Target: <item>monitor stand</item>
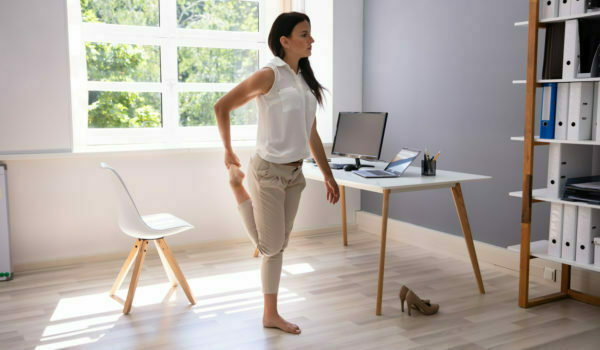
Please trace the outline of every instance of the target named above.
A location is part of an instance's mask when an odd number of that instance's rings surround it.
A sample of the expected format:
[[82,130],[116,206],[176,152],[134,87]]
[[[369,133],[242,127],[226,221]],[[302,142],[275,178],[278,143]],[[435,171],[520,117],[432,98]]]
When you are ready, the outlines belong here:
[[374,167],[374,165],[369,165],[361,164],[360,160],[359,158],[355,158],[355,163],[356,169],[360,169],[362,167]]
[[330,164],[331,169],[344,169],[348,166],[352,168],[347,170],[357,170],[361,168],[362,167],[375,167],[372,165],[361,164],[361,163],[359,158],[355,158],[355,165],[350,164],[346,164],[330,163]]

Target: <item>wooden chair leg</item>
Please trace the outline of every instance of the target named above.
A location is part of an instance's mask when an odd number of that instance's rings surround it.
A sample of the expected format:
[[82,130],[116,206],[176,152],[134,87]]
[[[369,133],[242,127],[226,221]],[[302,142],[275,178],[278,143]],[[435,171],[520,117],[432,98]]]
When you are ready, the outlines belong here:
[[257,249],[256,247],[254,254],[255,259],[257,256],[258,258],[259,252],[258,247]]
[[164,254],[166,259],[170,266],[174,274],[191,304],[195,304],[196,303],[189,286],[183,274],[172,253],[165,241],[163,238],[157,240],[158,243]]
[[465,240],[469,254],[473,269],[477,282],[479,290],[481,294],[485,293],[479,266],[473,241],[465,204],[462,194],[460,183],[456,183],[451,189],[457,212],[461,226]]
[[147,252],[148,240],[142,240],[139,245],[136,259],[134,269],[132,275],[128,293],[125,303],[123,311],[124,314],[128,314],[130,312],[134,296],[138,281],[141,274],[141,268]]
[[125,261],[121,269],[117,278],[114,283],[110,292],[110,295],[113,296],[117,293],[116,292],[120,287],[124,279],[131,267],[133,260],[136,256],[138,252],[139,245],[141,244],[141,240],[137,239],[130,251],[128,256]]
[[170,267],[168,263],[160,246],[156,240],[154,240],[154,243],[158,252],[163,267],[165,271],[172,286],[172,287],[176,287],[178,284],[173,272]]

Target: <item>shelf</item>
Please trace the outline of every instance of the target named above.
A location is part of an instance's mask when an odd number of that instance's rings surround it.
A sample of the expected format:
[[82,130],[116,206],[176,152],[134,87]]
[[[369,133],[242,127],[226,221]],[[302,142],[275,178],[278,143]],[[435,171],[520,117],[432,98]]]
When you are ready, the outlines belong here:
[[[585,145],[596,146],[600,146],[600,141],[592,140],[567,140],[547,139],[543,139],[538,136],[534,136],[534,142],[539,143],[547,143],[564,144]],[[520,136],[516,137],[511,137],[510,139],[514,141],[519,141],[523,142],[524,140],[524,136]]]
[[[538,85],[539,84],[548,83],[562,83],[583,82],[596,82],[600,81],[600,77],[596,77],[592,78],[586,78],[564,79],[545,79],[537,80]],[[526,80],[513,80],[512,83],[516,85],[522,84],[526,84]]]
[[[586,18],[595,17],[600,17],[600,11],[593,11],[595,12],[590,12],[582,14],[574,15],[570,16],[556,17],[545,19],[540,20],[539,22],[540,24],[561,22],[574,19]],[[520,26],[528,26],[528,21],[523,21],[521,22],[517,22],[513,25],[517,27]]]
[[[600,209],[600,205],[593,204],[582,202],[567,201],[547,194],[547,188],[542,188],[540,189],[534,189],[532,192],[532,199],[545,202],[560,203],[560,204],[573,205],[580,207],[587,207],[595,209]],[[509,196],[513,197],[522,198],[522,191],[509,192]]]
[[[591,264],[580,263],[572,260],[567,260],[548,255],[547,250],[548,241],[546,240],[537,241],[531,242],[530,247],[530,255],[546,260],[553,261],[558,263],[570,265],[574,267],[593,271],[600,272],[600,266],[598,266]],[[520,245],[514,245],[506,248],[510,251],[520,253]]]

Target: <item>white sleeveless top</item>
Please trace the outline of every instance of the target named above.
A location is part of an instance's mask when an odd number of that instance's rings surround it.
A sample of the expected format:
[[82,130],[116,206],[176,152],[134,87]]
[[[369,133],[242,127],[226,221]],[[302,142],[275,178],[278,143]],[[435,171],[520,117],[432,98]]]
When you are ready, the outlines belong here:
[[257,97],[258,117],[257,139],[256,146],[258,155],[265,160],[279,164],[297,161],[310,156],[308,144],[312,127],[315,117],[317,101],[300,73],[296,74],[287,63],[278,57],[274,57],[266,66],[274,71],[275,77],[274,82],[269,92]]

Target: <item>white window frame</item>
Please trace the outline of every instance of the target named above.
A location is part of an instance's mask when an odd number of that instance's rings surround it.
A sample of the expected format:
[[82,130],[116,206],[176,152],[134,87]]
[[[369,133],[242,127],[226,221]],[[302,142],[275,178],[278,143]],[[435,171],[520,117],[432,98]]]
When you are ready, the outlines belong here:
[[[178,98],[179,92],[228,92],[238,83],[182,83],[178,81],[177,46],[194,47],[248,49],[258,50],[259,67],[265,65],[272,57],[267,44],[268,26],[273,16],[279,13],[282,6],[282,0],[256,0],[259,4],[259,32],[234,32],[177,28],[176,17],[176,4],[174,0],[159,0],[160,27],[88,23],[83,23],[81,15],[80,0],[68,0],[69,36],[71,67],[74,149],[97,145],[140,144],[138,143],[171,145],[208,142],[213,143],[220,140],[217,126],[179,127]],[[99,42],[117,44],[151,45],[160,47],[161,67],[161,82],[115,82],[87,81],[85,42]],[[162,96],[162,128],[88,128],[88,91],[160,92]],[[231,137],[233,141],[241,141],[254,140],[256,136],[256,125],[231,125]]]
[[[264,66],[272,57],[267,42],[268,32],[273,21],[281,12],[293,10],[307,13],[315,24],[313,29],[317,42],[311,61],[317,78],[329,90],[325,95],[324,106],[317,108],[317,129],[324,143],[331,143],[334,117],[333,71],[333,0],[259,0],[259,33],[213,31],[176,28],[176,11],[175,0],[159,0],[160,8],[161,27],[134,26],[87,23],[82,23],[80,0],[67,0],[69,52],[71,71],[71,98],[73,129],[72,150],[85,152],[96,146],[143,144],[166,148],[186,146],[199,147],[211,147],[221,142],[217,126],[179,127],[178,104],[178,93],[186,91],[228,91],[237,84],[189,83],[179,83],[177,77],[177,46],[258,49],[259,67]],[[84,44],[89,41],[161,46],[161,75],[164,79],[159,83],[89,82],[87,78],[86,52]],[[88,129],[88,94],[89,90],[111,91],[162,92],[162,128],[126,128]],[[242,144],[254,141],[256,137],[256,125],[233,125],[231,129],[232,142]]]

